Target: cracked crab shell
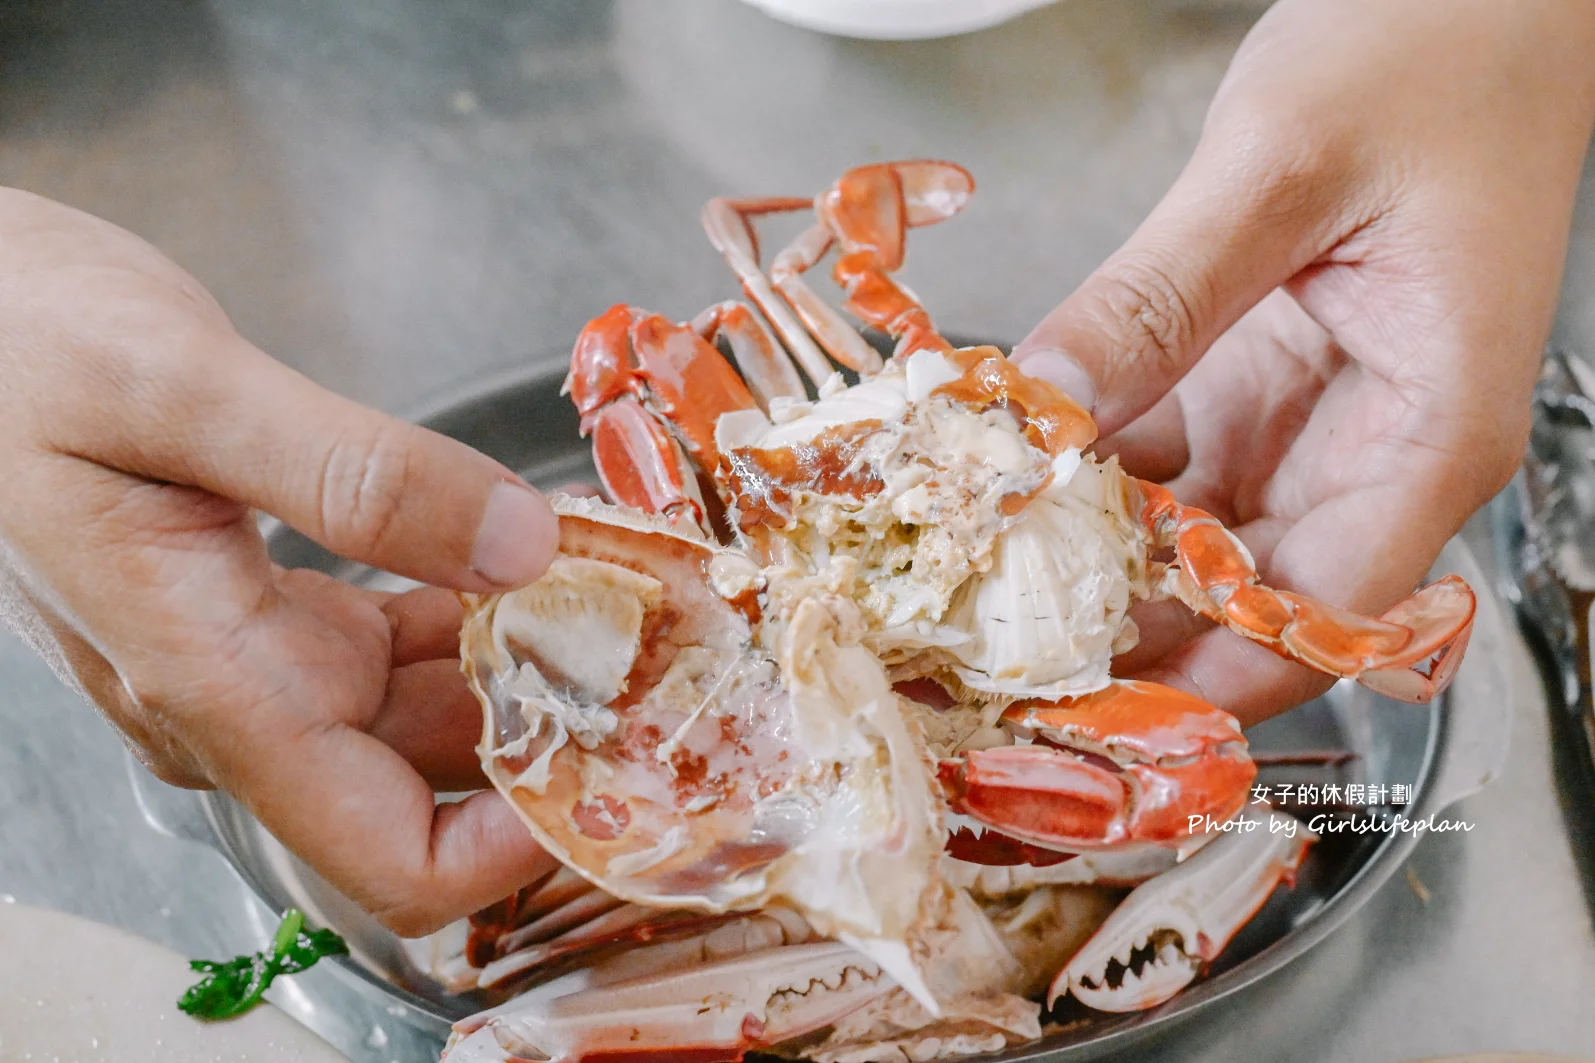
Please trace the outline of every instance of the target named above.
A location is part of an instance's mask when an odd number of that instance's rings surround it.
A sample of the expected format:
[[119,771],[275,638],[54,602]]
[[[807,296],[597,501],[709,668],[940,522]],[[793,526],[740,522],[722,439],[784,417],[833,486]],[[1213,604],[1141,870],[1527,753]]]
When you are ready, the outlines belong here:
[[480,753],[485,773],[550,853],[613,895],[640,903],[714,911],[749,909],[785,899],[823,932],[857,942],[906,978],[905,949],[935,883],[941,826],[927,759],[875,657],[857,643],[863,627],[846,599],[803,601],[777,624],[765,624],[759,606],[760,572],[739,552],[714,545],[653,517],[598,502],[555,497],[561,532],[560,551],[546,575],[526,588],[496,596],[468,596],[461,655],[467,680],[485,709]]

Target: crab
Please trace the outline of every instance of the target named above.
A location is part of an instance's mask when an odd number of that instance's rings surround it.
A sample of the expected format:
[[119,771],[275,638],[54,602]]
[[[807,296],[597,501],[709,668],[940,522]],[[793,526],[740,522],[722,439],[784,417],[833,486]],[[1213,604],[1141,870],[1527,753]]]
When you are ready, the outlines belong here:
[[[1111,659],[1134,644],[1133,602],[1168,597],[1274,652],[1402,700],[1424,701],[1445,689],[1467,644],[1475,598],[1463,580],[1446,576],[1373,620],[1261,584],[1246,548],[1214,518],[1091,454],[1095,422],[1062,391],[1025,375],[996,347],[955,348],[897,279],[908,230],[954,216],[973,194],[973,179],[950,162],[910,161],[855,168],[815,199],[711,200],[702,221],[753,305],[721,303],[686,324],[622,304],[595,318],[578,337],[567,384],[610,501],[558,498],[560,554],[539,582],[505,595],[469,596],[461,649],[467,680],[484,706],[483,766],[565,876],[479,916],[456,981],[524,986],[565,971],[460,1027],[448,1059],[574,1058],[618,1052],[724,1058],[802,1038],[801,1054],[820,1060],[918,1058],[986,1050],[1039,1037],[1036,978],[1100,1011],[1152,1007],[1186,986],[1299,864],[1312,838],[1303,830],[1211,831],[1244,815],[1255,770],[1237,720],[1193,694],[1110,675]],[[896,342],[887,360],[803,279],[832,249],[847,311]],[[763,271],[752,218],[813,207],[816,220]],[[1136,886],[1122,905],[1085,904],[1064,887]],[[1093,930],[1079,943],[1011,928],[1067,924]]]
[[[897,1063],[986,1053],[1031,1042],[1041,1035],[1039,999],[1075,998],[1088,1006],[1121,1012],[1160,1003],[1191,980],[1299,865],[1313,838],[1282,812],[1241,816],[1254,830],[1220,832],[1193,840],[1194,856],[1156,845],[1101,851],[1057,864],[994,866],[943,858],[943,874],[956,899],[948,919],[928,937],[927,975],[941,1002],[932,1013],[858,950],[826,940],[788,906],[714,916],[654,912],[654,918],[561,870],[519,896],[523,923],[508,954],[474,967],[462,939],[452,941],[439,974],[457,991],[495,991],[502,1002],[456,1024],[445,1063],[502,1063],[506,1060],[596,1058],[623,1051],[637,1058],[736,1059],[754,1048],[826,1063]],[[504,934],[485,914],[469,928],[481,946]],[[626,915],[621,929],[603,913],[573,926],[567,921],[576,909]],[[531,988],[510,996],[501,987],[529,977]]]

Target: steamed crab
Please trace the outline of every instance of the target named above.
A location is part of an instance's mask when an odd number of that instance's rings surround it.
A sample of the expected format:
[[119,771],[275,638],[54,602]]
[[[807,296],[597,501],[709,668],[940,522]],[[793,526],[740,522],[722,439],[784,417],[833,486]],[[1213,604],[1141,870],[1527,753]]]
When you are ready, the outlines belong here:
[[[950,218],[969,200],[973,180],[952,163],[914,161],[856,168],[815,199],[712,200],[702,219],[753,304],[721,303],[686,325],[625,305],[594,318],[577,340],[568,385],[610,502],[560,499],[561,554],[539,582],[511,594],[470,598],[462,643],[465,672],[485,711],[483,768],[564,870],[478,917],[443,969],[459,987],[533,987],[457,1027],[449,1061],[690,1054],[706,1061],[771,1047],[820,1060],[922,1059],[990,1050],[1039,1037],[1040,994],[1110,1011],[1151,1007],[1187,985],[1298,865],[1311,839],[1305,831],[1202,831],[1244,815],[1255,768],[1236,720],[1192,694],[1110,676],[1110,660],[1135,642],[1130,604],[1167,596],[1283,655],[1408,701],[1432,698],[1453,676],[1471,629],[1473,593],[1449,576],[1372,620],[1260,584],[1246,548],[1214,519],[1089,453],[1096,425],[1066,394],[1022,374],[996,347],[953,348],[894,272],[909,229]],[[834,277],[853,316],[897,341],[886,360],[803,279],[835,247]],[[763,271],[751,218],[813,208],[816,220]]]

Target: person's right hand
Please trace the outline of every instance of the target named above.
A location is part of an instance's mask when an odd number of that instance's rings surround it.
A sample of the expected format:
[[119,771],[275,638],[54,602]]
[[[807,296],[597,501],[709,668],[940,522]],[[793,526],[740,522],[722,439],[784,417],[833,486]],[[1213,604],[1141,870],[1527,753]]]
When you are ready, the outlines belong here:
[[[557,525],[547,502],[508,469],[457,442],[371,411],[321,389],[245,342],[203,288],[149,245],[107,223],[24,192],[0,189],[0,572],[0,611],[67,681],[91,697],[146,767],[177,786],[224,788],[317,872],[401,934],[415,936],[500,899],[552,866],[508,804],[491,792],[435,807],[433,792],[485,786],[473,749],[482,718],[458,671],[460,604],[450,592],[431,588],[397,596],[364,591],[316,573],[284,571],[271,565],[252,510],[263,510],[344,557],[440,587],[487,593],[525,584],[544,571],[557,545]],[[66,762],[73,749],[49,751]]]
[[[1166,197],[1125,244],[1014,349],[1016,364],[1067,389],[1092,411],[1104,436],[1097,448],[1227,524],[1252,552],[1264,583],[1378,617],[1422,582],[1445,544],[1515,473],[1528,438],[1531,394],[1554,312],[1579,176],[1595,121],[1595,5],[1549,0],[1340,0],[1280,0],[1247,36],[1211,106],[1200,143]],[[1116,673],[1182,686],[1253,724],[1321,693],[1331,679],[1201,620],[1177,602],[1137,610],[1143,641]]]

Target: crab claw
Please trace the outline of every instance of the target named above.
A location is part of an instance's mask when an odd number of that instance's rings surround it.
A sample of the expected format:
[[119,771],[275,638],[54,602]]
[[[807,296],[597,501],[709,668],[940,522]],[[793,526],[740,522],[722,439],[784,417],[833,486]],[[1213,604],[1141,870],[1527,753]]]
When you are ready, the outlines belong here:
[[[1002,716],[1008,727],[1035,735],[1036,744],[994,747],[941,761],[938,772],[952,809],[1012,839],[1063,852],[1100,850],[1140,842],[1178,846],[1193,834],[1191,823],[1225,822],[1243,807],[1256,772],[1236,720],[1205,701],[1175,689],[1137,681],[1117,681],[1099,692],[1058,702],[1025,701],[1014,704]],[[962,859],[977,860],[978,846],[966,846],[959,854]]]
[[[593,458],[601,480],[613,500],[670,517],[686,514],[707,531],[705,500],[696,470],[712,470],[719,460],[713,444],[714,424],[721,413],[757,408],[745,383],[719,353],[692,327],[619,303],[587,324],[578,338],[564,387],[580,414],[582,434],[593,438]],[[739,329],[739,346],[747,348],[748,329]]]
[[1316,837],[1292,817],[1271,809],[1266,816],[1244,816],[1233,821],[1223,833],[1182,864],[1136,888],[1055,978],[1049,991],[1049,1006],[1071,992],[1083,1004],[1104,1012],[1126,1012],[1146,1009],[1167,1001],[1190,983],[1262,906],[1281,881],[1293,882],[1295,872]]
[[447,1063],[481,1063],[530,1057],[552,1061],[661,1059],[711,1063],[740,1060],[747,1051],[773,1045],[832,1024],[895,987],[880,968],[848,946],[834,941],[770,948],[720,961],[666,969],[624,981],[584,986],[559,996],[540,988],[494,1011],[488,1021],[473,1020],[444,1054]]
[[907,229],[947,220],[967,204],[974,190],[974,179],[962,166],[939,160],[916,160],[861,166],[847,172],[815,200],[815,207],[849,253],[868,252],[882,271],[894,271],[902,266]]

